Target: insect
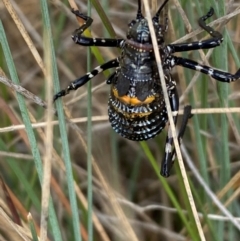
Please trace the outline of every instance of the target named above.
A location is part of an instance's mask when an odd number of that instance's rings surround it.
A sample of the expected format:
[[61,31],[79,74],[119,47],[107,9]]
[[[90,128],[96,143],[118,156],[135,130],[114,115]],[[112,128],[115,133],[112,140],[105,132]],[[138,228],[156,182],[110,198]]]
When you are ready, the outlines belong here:
[[[121,49],[121,54],[119,57],[109,61],[97,67],[90,72],[72,82],[66,89],[61,91],[54,96],[54,101],[61,97],[66,95],[71,91],[77,89],[103,71],[112,68],[117,68],[109,77],[105,83],[111,85],[108,107],[109,120],[114,130],[125,138],[135,141],[140,141],[149,139],[154,137],[162,131],[168,121],[168,117],[159,76],[153,50],[152,42],[147,20],[144,17],[141,10],[141,0],[138,0],[138,7],[136,19],[131,21],[127,32],[126,39],[116,38],[117,39],[105,38],[88,38],[81,34],[92,24],[93,20],[89,17],[81,13],[77,10],[71,10],[75,15],[86,22],[72,34],[72,38],[76,44],[87,46],[93,46],[116,47]],[[200,18],[198,22],[201,28],[210,34],[211,38],[201,41],[188,43],[172,44],[165,44],[164,40],[164,36],[168,28],[168,21],[166,16],[164,24],[160,24],[160,13],[169,0],[165,0],[156,13],[152,20],[159,48],[165,80],[175,125],[177,121],[179,106],[179,100],[175,81],[171,75],[171,69],[177,65],[204,73],[219,81],[226,82],[231,82],[240,78],[240,69],[234,74],[227,73],[198,63],[192,60],[172,55],[177,52],[214,48],[220,45],[223,40],[221,33],[206,25],[205,21],[215,13],[212,7],[208,13]],[[173,139],[169,130],[166,140],[164,156],[161,169],[161,175],[168,177],[174,158],[175,150],[173,144]],[[190,108],[186,108],[185,115],[179,135],[179,141],[182,137],[188,120],[191,116],[190,112]]]

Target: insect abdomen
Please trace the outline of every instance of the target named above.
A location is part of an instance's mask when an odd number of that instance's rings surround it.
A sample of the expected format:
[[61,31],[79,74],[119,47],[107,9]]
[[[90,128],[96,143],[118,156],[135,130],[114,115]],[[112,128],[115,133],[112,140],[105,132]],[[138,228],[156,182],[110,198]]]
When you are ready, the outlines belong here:
[[149,97],[144,101],[140,101],[135,97],[131,97],[127,95],[121,97],[117,96],[117,93],[113,86],[110,96],[109,100],[108,107],[109,120],[114,130],[118,133],[123,137],[135,141],[139,141],[146,140],[152,138],[161,132],[162,129],[164,128],[167,121],[167,116],[164,102],[158,94]]

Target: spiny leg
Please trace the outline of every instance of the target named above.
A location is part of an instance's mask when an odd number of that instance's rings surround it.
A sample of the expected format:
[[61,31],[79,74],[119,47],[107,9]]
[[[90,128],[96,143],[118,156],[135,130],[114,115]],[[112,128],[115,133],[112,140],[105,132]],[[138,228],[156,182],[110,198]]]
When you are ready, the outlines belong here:
[[172,55],[170,60],[169,60],[172,66],[179,65],[184,67],[187,68],[202,72],[202,73],[206,74],[219,81],[223,82],[227,82],[229,83],[237,80],[240,79],[240,69],[234,74],[233,74],[215,69],[212,68],[208,66],[199,64],[195,61],[189,59],[173,56]]
[[205,21],[214,14],[214,9],[212,8],[210,8],[209,12],[198,20],[199,26],[207,32],[213,37],[211,38],[206,40],[193,42],[189,43],[171,44],[167,46],[168,49],[170,53],[178,52],[195,50],[202,49],[206,49],[213,48],[220,45],[222,43],[223,39],[223,37],[221,33],[206,25]]
[[122,44],[123,46],[124,40],[122,39],[102,38],[91,38],[83,36],[82,35],[83,32],[89,27],[90,27],[93,21],[93,19],[92,18],[81,13],[77,10],[73,10],[72,8],[72,12],[78,17],[86,21],[82,26],[75,30],[72,36],[73,41],[77,44],[85,46],[93,46],[112,47],[121,47]]
[[[167,138],[166,136],[165,152],[161,167],[161,175],[165,177],[168,177],[172,164],[172,160],[173,152],[172,154],[173,148],[173,140],[171,132],[171,130],[169,127]],[[174,88],[169,96],[173,118],[174,122],[174,125],[176,125],[177,121],[179,105],[179,99],[178,94],[176,88]]]
[[62,90],[55,95],[54,96],[53,101],[55,101],[59,98],[68,94],[71,90],[75,90],[85,84],[94,77],[103,71],[104,71],[110,68],[117,67],[119,66],[119,62],[117,58],[116,58],[101,65],[97,67],[90,72],[80,78],[79,78],[74,81],[64,90]]

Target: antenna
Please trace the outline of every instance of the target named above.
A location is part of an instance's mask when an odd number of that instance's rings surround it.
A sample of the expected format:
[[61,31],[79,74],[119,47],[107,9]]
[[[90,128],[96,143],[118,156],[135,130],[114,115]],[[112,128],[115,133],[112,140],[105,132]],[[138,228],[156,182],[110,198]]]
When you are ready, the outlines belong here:
[[137,19],[142,19],[143,17],[141,9],[141,0],[138,0],[138,8],[137,15],[136,19],[139,20]]
[[160,21],[159,20],[160,13],[169,0],[165,0],[162,5],[161,5],[159,9],[155,15],[152,20],[156,22]]

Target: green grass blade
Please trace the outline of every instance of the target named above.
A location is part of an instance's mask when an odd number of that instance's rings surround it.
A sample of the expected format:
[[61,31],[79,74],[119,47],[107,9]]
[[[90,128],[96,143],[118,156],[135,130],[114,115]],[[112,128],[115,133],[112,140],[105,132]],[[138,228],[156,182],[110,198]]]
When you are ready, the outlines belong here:
[[[74,187],[74,182],[72,170],[70,154],[69,150],[68,141],[63,111],[60,101],[57,101],[57,109],[59,120],[59,126],[61,135],[63,150],[64,160],[66,169],[67,181],[69,195],[70,203],[72,211],[72,219],[75,241],[81,241],[81,236],[79,226],[80,228],[80,223],[77,203],[75,190]],[[60,89],[59,85],[59,81],[56,61],[52,37],[50,20],[48,10],[48,6],[47,1],[43,0],[41,0],[41,4],[43,20],[43,24],[46,35],[47,34],[50,47],[51,47],[52,69],[53,76],[55,89],[55,92]]]
[[159,167],[148,146],[146,142],[140,142],[140,144],[152,166],[156,174],[156,175],[161,183],[168,196],[176,209],[177,209],[179,216],[183,222],[185,226],[185,227],[188,231],[189,235],[191,236],[193,240],[199,240],[199,236],[197,232],[197,229],[195,223],[190,223],[183,212],[181,207],[177,199],[168,183],[166,178],[162,177],[160,174]]
[[[40,182],[41,184],[43,175],[42,170],[42,163],[41,158],[35,136],[32,128],[30,119],[28,114],[28,110],[23,96],[20,94],[16,93],[16,97],[18,102],[22,117],[24,125],[25,125],[26,131],[31,148],[31,149],[35,164],[38,174]],[[0,40],[2,47],[4,55],[9,71],[11,78],[14,83],[20,85],[17,73],[11,54],[6,37],[2,22],[0,22]],[[61,235],[59,226],[57,220],[52,201],[50,201],[49,210],[49,218],[53,233],[55,240],[57,240],[61,241]]]
[[103,24],[107,30],[109,34],[112,38],[116,37],[116,34],[113,28],[111,23],[108,18],[106,14],[98,0],[91,0],[93,5],[102,21]]
[[34,241],[38,241],[39,239],[38,238],[37,231],[36,231],[34,223],[31,215],[28,215],[28,219],[29,225],[31,232],[33,240]]

